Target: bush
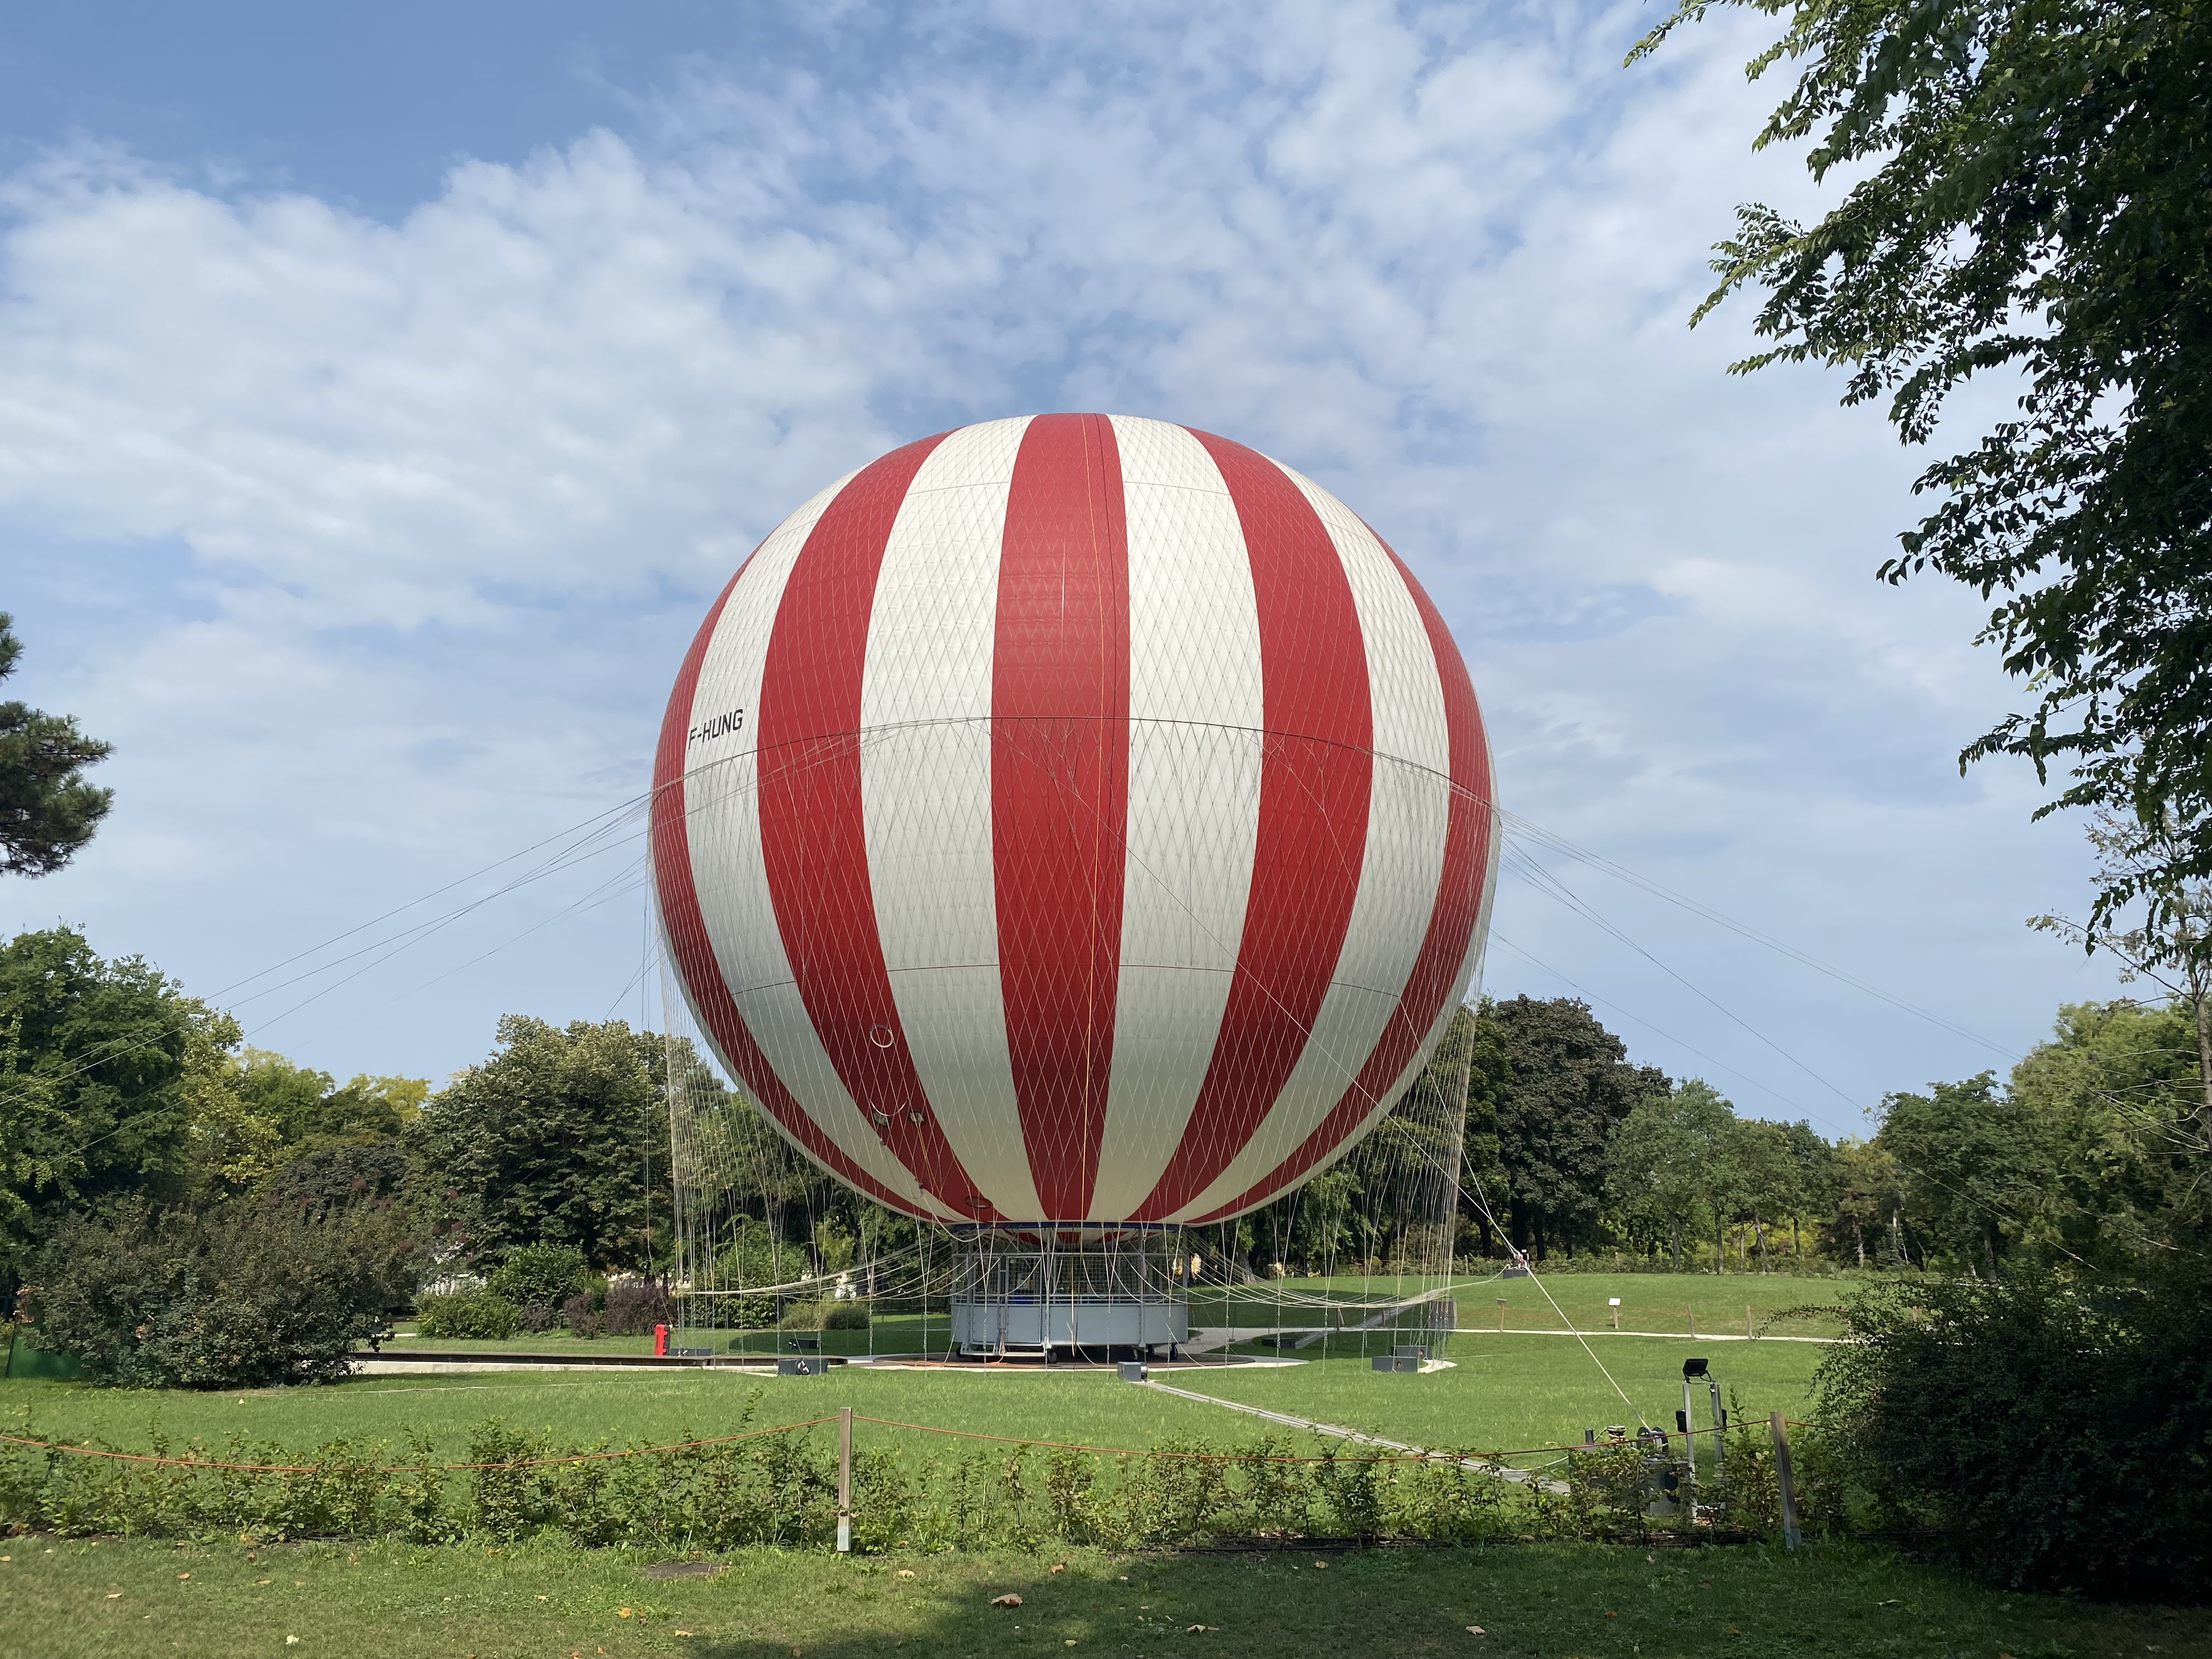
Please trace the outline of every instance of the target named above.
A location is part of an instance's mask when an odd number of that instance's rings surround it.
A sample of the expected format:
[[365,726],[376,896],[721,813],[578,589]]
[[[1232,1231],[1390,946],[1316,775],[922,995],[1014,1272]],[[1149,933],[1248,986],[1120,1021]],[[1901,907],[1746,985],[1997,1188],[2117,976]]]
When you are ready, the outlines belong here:
[[778,1325],[784,1331],[859,1330],[869,1328],[870,1316],[867,1303],[858,1299],[826,1299],[817,1302],[794,1303],[788,1307]]
[[127,1212],[107,1224],[81,1218],[64,1223],[42,1255],[31,1301],[42,1346],[76,1354],[91,1381],[107,1386],[229,1388],[343,1378],[354,1347],[380,1330],[385,1309],[404,1302],[412,1248],[394,1212],[369,1206],[325,1209],[269,1201],[231,1212]]
[[582,1252],[573,1246],[542,1243],[511,1249],[487,1281],[489,1290],[521,1309],[538,1304],[554,1310],[591,1285],[591,1274]]
[[455,1340],[502,1340],[514,1335],[521,1322],[521,1310],[487,1285],[449,1293],[425,1293],[417,1298],[417,1332],[424,1338]]
[[1817,1420],[1838,1477],[1859,1489],[1877,1527],[1935,1529],[1938,1547],[1980,1574],[2006,1586],[2074,1589],[2106,1595],[2161,1595],[2200,1582],[2212,1555],[2212,1294],[2202,1282],[2172,1279],[2146,1286],[2075,1285],[2042,1275],[2007,1280],[1888,1286],[1863,1293],[1844,1305],[1854,1341],[1832,1351],[1816,1372]]
[[574,1335],[588,1338],[607,1335],[638,1335],[649,1334],[656,1325],[677,1323],[676,1303],[665,1288],[654,1281],[605,1284],[569,1297],[563,1306],[563,1315]]
[[[419,1438],[404,1449],[343,1440],[308,1450],[233,1439],[216,1447],[153,1441],[155,1454],[265,1466],[258,1470],[146,1463],[0,1444],[0,1526],[73,1536],[112,1534],[248,1542],[308,1537],[503,1540],[532,1537],[685,1553],[756,1545],[830,1549],[836,1533],[836,1461],[831,1436],[804,1428],[712,1443],[629,1449],[622,1455],[576,1455],[612,1449],[564,1446],[494,1419],[476,1425],[459,1468],[440,1464]],[[1160,1443],[1161,1456],[1095,1455],[1073,1448],[996,1447],[969,1452],[868,1447],[854,1453],[854,1544],[861,1550],[1024,1549],[1088,1544],[1114,1550],[1398,1537],[1441,1543],[1522,1538],[1649,1538],[1632,1448],[1572,1457],[1564,1493],[1502,1479],[1497,1463],[1464,1454],[1419,1462],[1391,1461],[1378,1449],[1316,1442],[1302,1460],[1293,1442],[1278,1437],[1233,1449],[1182,1440]],[[1605,1461],[1621,1463],[1630,1491],[1626,1508],[1612,1502]],[[758,1396],[738,1419],[751,1425]]]

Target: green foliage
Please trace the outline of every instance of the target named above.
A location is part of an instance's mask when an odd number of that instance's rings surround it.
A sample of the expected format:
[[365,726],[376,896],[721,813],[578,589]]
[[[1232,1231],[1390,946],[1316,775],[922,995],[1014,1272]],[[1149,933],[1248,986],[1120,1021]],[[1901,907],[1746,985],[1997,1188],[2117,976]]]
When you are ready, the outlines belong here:
[[668,1125],[650,1065],[662,1046],[658,1038],[633,1034],[623,1022],[574,1022],[564,1030],[527,1017],[509,1015],[498,1024],[499,1052],[435,1094],[406,1129],[404,1141],[421,1168],[435,1173],[439,1187],[423,1200],[439,1218],[458,1224],[472,1251],[495,1263],[519,1246],[543,1243],[573,1246],[597,1267],[641,1266],[649,1194],[643,1179],[648,1161],[655,1170],[655,1206],[664,1218],[671,1212],[665,1182]]
[[818,1301],[794,1302],[787,1307],[779,1322],[780,1328],[788,1331],[842,1330],[866,1330],[871,1323],[867,1301],[858,1298],[842,1300],[825,1298]]
[[[1781,40],[1753,62],[1754,75],[1787,60],[1798,77],[1757,142],[1805,142],[1808,171],[1853,179],[1842,202],[1809,227],[1758,204],[1739,208],[1737,235],[1717,245],[1720,284],[1698,315],[1741,287],[1765,290],[1756,329],[1774,344],[1736,368],[1809,360],[1848,370],[1845,403],[1887,400],[1889,419],[1907,442],[1928,442],[1954,394],[1977,376],[2019,387],[2017,414],[1986,425],[1978,443],[1929,465],[1915,487],[1936,501],[1881,572],[1892,582],[1930,567],[1999,600],[1984,629],[2039,698],[1975,742],[1964,760],[2002,753],[2074,763],[2063,803],[2105,805],[2146,823],[2170,817],[2181,834],[2165,872],[2104,873],[2099,920],[2136,896],[2158,903],[2173,873],[2212,877],[2212,385],[2202,370],[2212,329],[2212,108],[2203,97],[2212,23],[2201,5],[2138,0],[1743,0],[1789,20]],[[1684,0],[1638,52],[1711,3]]]
[[521,1324],[521,1309],[514,1301],[485,1285],[457,1291],[422,1293],[416,1297],[416,1330],[422,1338],[448,1340],[504,1340],[515,1334]]
[[[111,744],[83,735],[73,718],[45,714],[18,701],[0,702],[0,872],[39,876],[62,868],[90,838],[112,804],[112,791],[85,783],[82,772],[111,753]],[[8,614],[0,611],[0,682],[13,674],[21,649]]]
[[562,1315],[574,1336],[590,1338],[611,1335],[639,1335],[650,1334],[657,1324],[674,1326],[679,1322],[676,1301],[665,1286],[655,1282],[601,1283],[569,1298],[562,1306]]
[[151,1212],[132,1206],[107,1224],[74,1217],[58,1229],[41,1255],[30,1306],[43,1345],[76,1355],[95,1382],[112,1386],[223,1388],[331,1380],[344,1377],[354,1346],[381,1327],[383,1310],[402,1300],[411,1280],[410,1243],[393,1212],[366,1206],[318,1211],[288,1204],[264,1203],[238,1212]]
[[1632,1243],[1666,1243],[1678,1272],[1681,1264],[1683,1234],[1731,1213],[1747,1182],[1741,1150],[1742,1130],[1729,1103],[1700,1079],[1688,1079],[1667,1092],[1645,1096],[1621,1121],[1607,1146],[1607,1199]]
[[268,1195],[279,1200],[318,1206],[376,1201],[398,1198],[411,1175],[411,1165],[403,1152],[390,1141],[378,1141],[325,1147],[293,1160],[269,1181]]
[[[419,1440],[395,1456],[380,1444],[337,1440],[306,1453],[235,1439],[216,1449],[159,1442],[160,1455],[280,1466],[261,1473],[118,1462],[21,1447],[0,1447],[0,1522],[70,1536],[101,1533],[205,1539],[392,1536],[416,1540],[560,1538],[586,1547],[629,1546],[674,1553],[767,1544],[823,1550],[836,1538],[836,1461],[828,1437],[789,1431],[611,1456],[608,1443],[568,1448],[494,1419],[475,1427],[459,1471],[439,1470]],[[901,1448],[860,1448],[854,1455],[854,1541],[860,1550],[1032,1550],[1090,1544],[1116,1549],[1156,1549],[1213,1543],[1406,1539],[1452,1544],[1516,1537],[1648,1538],[1640,1467],[1611,1449],[1571,1457],[1562,1492],[1501,1478],[1498,1464],[1470,1452],[1409,1462],[1333,1440],[1304,1455],[1279,1437],[1230,1449],[1170,1437],[1139,1455],[1019,1446],[914,1455]],[[757,1394],[738,1415],[735,1432],[745,1432],[756,1417]]]
[[136,1194],[160,1201],[180,1195],[185,1182],[194,1066],[237,1039],[235,1025],[179,994],[174,984],[138,957],[103,962],[78,931],[61,927],[21,934],[0,947],[0,1274],[18,1277],[48,1231],[69,1213]]
[[1862,1235],[1878,1225],[1910,1261],[1989,1274],[2007,1263],[2094,1265],[2106,1271],[2137,1273],[2201,1246],[2209,1231],[2202,1151],[2185,1130],[2195,1121],[2200,1096],[2193,1011],[2121,1002],[2062,1007],[2053,1037],[2021,1060],[2002,1088],[1990,1074],[1889,1097],[1873,1145],[1850,1153],[1856,1175],[1845,1192]]
[[1475,1050],[1486,1065],[1470,1085],[1494,1115],[1499,1160],[1506,1172],[1513,1243],[1543,1256],[1551,1248],[1594,1244],[1601,1240],[1608,1142],[1640,1100],[1669,1089],[1669,1080],[1655,1068],[1629,1065],[1622,1041],[1606,1030],[1579,1000],[1564,998],[1541,1001],[1521,996],[1502,1003],[1485,999],[1480,1018],[1496,1027],[1500,1040]]
[[2004,1585],[2065,1587],[2103,1594],[2160,1597],[2202,1581],[2212,1546],[2212,1291],[2199,1279],[2162,1277],[2144,1286],[2068,1282],[2022,1273],[1999,1283],[1950,1280],[1872,1288],[1845,1304],[1854,1340],[1831,1351],[1816,1374],[1817,1420],[1831,1455],[1815,1476],[1862,1492],[1877,1525],[1937,1528],[1937,1547]]
[[489,1291],[519,1308],[538,1304],[556,1308],[590,1285],[592,1276],[581,1250],[569,1245],[546,1243],[520,1246],[510,1250],[486,1282]]

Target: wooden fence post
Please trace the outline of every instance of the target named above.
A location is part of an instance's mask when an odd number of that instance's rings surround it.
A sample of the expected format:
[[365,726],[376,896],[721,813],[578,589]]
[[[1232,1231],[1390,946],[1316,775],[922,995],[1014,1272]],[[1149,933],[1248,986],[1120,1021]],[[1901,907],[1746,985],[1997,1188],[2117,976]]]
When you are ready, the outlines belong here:
[[1785,1419],[1782,1412],[1775,1411],[1769,1416],[1785,1548],[1794,1551],[1802,1545],[1802,1533],[1798,1518]]
[[1756,1334],[1753,1323],[1753,1311],[1751,1304],[1746,1304],[1746,1324],[1747,1339],[1754,1338]]
[[850,1553],[852,1504],[851,1486],[853,1409],[848,1406],[840,1408],[838,1430],[837,1549],[839,1553]]
[[1689,1304],[1686,1310],[1687,1315],[1689,1336],[1694,1338],[1697,1334],[1694,1319],[1694,1304]]

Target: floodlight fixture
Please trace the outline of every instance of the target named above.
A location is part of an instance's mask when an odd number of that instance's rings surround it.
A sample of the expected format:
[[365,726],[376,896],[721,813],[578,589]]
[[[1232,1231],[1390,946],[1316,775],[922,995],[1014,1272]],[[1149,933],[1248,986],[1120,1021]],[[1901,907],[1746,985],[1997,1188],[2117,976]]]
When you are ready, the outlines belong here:
[[1708,1359],[1702,1357],[1692,1357],[1685,1359],[1683,1365],[1683,1374],[1685,1380],[1707,1375]]

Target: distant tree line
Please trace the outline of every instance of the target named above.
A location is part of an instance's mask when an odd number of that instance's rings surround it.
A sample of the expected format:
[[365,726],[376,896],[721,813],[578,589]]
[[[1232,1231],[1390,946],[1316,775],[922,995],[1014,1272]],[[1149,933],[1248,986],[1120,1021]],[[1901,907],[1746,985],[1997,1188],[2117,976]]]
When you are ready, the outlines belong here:
[[1573,999],[1485,1000],[1480,1013],[1469,1090],[1461,1231],[1466,1255],[1500,1255],[1510,1247],[1540,1260],[1628,1254],[1660,1267],[1744,1271],[1811,1261],[1846,1268],[1906,1268],[1995,1277],[2012,1262],[2064,1257],[2119,1265],[2166,1249],[2203,1221],[2203,1097],[2195,1000],[2184,996],[2148,1003],[2124,1000],[2063,1006],[2051,1032],[2001,1079],[1995,1071],[1887,1096],[1874,1110],[1872,1133],[1828,1139],[1807,1124],[1745,1117],[1703,1079],[1672,1080],[1627,1060],[1625,1045]]

